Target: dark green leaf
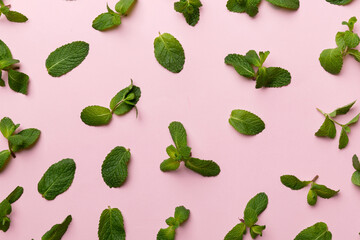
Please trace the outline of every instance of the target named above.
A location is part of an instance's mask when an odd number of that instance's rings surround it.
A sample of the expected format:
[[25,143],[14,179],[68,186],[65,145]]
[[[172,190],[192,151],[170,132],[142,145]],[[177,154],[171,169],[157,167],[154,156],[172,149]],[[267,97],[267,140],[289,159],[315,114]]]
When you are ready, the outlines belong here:
[[299,7],[299,0],[267,0],[267,1],[276,6],[292,10],[297,10]]
[[203,176],[208,177],[213,176],[217,176],[220,172],[221,171],[220,168],[217,163],[214,162],[210,160],[201,160],[197,158],[190,158],[190,159],[185,161],[185,166],[193,171],[198,173]]
[[260,4],[261,0],[228,0],[227,5],[226,5],[228,10],[232,12],[236,12],[241,13],[246,12],[249,16],[254,17],[258,12],[258,5]]
[[272,87],[276,88],[286,86],[290,84],[291,82],[291,75],[287,70],[277,67],[268,67],[270,68],[266,68],[266,72],[265,83],[262,85],[265,87]]
[[66,218],[61,224],[57,224],[55,225],[47,232],[42,236],[42,240],[61,240],[63,236],[66,232],[72,220],[72,216],[70,215],[66,217]]
[[258,55],[255,50],[251,50],[247,52],[245,57],[248,62],[253,65],[257,67],[260,67],[261,65],[260,59]]
[[112,115],[110,109],[104,107],[98,106],[87,106],[81,113],[81,120],[86,124],[92,126],[96,126],[107,125],[110,121],[112,119]]
[[338,194],[339,190],[337,191],[330,189],[323,185],[315,184],[313,184],[311,188],[319,197],[323,198],[328,199]]
[[348,144],[349,140],[348,136],[344,127],[343,127],[340,135],[339,142],[339,149],[341,149],[345,148]]
[[108,207],[110,208],[104,210],[101,215],[100,218],[99,224],[98,233],[99,240],[125,240],[126,235],[124,227],[124,222],[123,217],[119,209],[115,208],[112,208]]
[[358,158],[357,155],[354,155],[352,158],[352,162],[353,166],[355,169],[355,170],[360,171],[360,163]]
[[319,59],[322,67],[328,72],[332,74],[337,74],[341,71],[343,63],[343,57],[341,49],[337,48],[333,49],[329,49],[323,50],[321,54]]
[[246,234],[246,225],[243,223],[239,223],[231,230],[228,233],[225,237],[224,240],[243,240],[243,235]]
[[245,110],[233,110],[230,117],[229,122],[238,132],[243,134],[246,135],[254,135],[258,134],[264,130],[265,128],[265,123],[256,115],[252,113]]
[[29,76],[21,72],[11,69],[9,69],[8,72],[8,83],[10,87],[13,91],[21,93],[26,95],[28,90]]
[[246,57],[238,54],[228,54],[225,59],[225,63],[234,67],[237,72],[242,76],[249,78],[251,78],[255,77],[255,72],[253,68],[249,62],[247,61]]
[[134,86],[131,81],[131,85],[123,89],[115,95],[112,99],[110,103],[110,109],[117,115],[122,115],[127,113],[135,107],[141,96],[141,91],[139,87],[135,86]]
[[328,2],[332,4],[339,5],[344,5],[348,4],[354,0],[325,0]]
[[294,240],[330,240],[332,239],[332,235],[330,231],[328,231],[328,228],[326,224],[322,222],[319,222],[312,226],[307,228],[302,231],[296,236]]
[[7,59],[12,59],[12,55],[10,50],[6,44],[1,40],[0,41],[0,60]]
[[17,186],[7,197],[6,199],[8,200],[10,204],[14,203],[15,202],[21,197],[24,191],[23,187]]
[[352,103],[346,105],[335,110],[328,115],[331,117],[335,117],[339,115],[343,115],[349,112],[349,111],[356,102],[357,101],[353,101]]
[[169,226],[168,228],[164,229],[160,229],[157,235],[157,240],[174,240],[175,238],[175,229],[177,229],[173,226]]
[[16,134],[11,136],[8,138],[11,148],[12,152],[18,152],[22,150],[27,149],[31,147],[36,143],[39,138],[41,133],[40,130],[33,128],[28,128],[30,129],[25,129]]
[[322,137],[324,137],[335,138],[336,134],[336,128],[334,123],[327,115],[326,118],[324,122],[320,128],[315,134],[315,136]]
[[7,11],[9,12],[5,13],[4,14],[9,21],[14,22],[22,23],[27,21],[28,19],[27,17],[20,13],[15,11]]
[[292,175],[282,175],[280,179],[284,186],[285,185],[287,187],[292,189],[293,190],[299,190],[303,188],[312,182],[310,181],[302,181],[300,180],[296,177]]
[[1,151],[0,154],[0,173],[5,168],[7,164],[10,159],[10,157],[11,155],[9,150],[3,150],[5,151]]
[[245,210],[248,208],[252,208],[256,213],[258,217],[267,207],[268,203],[268,199],[267,195],[263,192],[261,193],[259,193],[251,199],[249,201],[246,206]]
[[133,7],[136,2],[136,0],[120,0],[117,4],[116,3],[115,10],[121,14],[122,15],[126,15],[131,11]]

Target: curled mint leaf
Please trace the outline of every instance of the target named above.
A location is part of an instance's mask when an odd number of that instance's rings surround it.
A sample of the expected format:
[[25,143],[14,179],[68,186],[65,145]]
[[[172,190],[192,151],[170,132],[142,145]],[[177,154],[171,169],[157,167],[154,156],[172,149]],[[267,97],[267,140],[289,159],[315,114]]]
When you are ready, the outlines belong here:
[[98,232],[98,236],[99,240],[125,240],[126,235],[124,226],[124,222],[122,214],[120,210],[116,208],[114,208],[108,207],[110,208],[104,210],[101,215],[100,218]]
[[332,235],[328,228],[326,224],[322,222],[319,222],[312,226],[307,228],[302,231],[296,236],[294,240],[313,240],[317,239],[322,240],[330,240],[332,239]]
[[299,190],[307,186],[312,182],[310,181],[302,181],[300,180],[296,177],[292,175],[284,175],[280,177],[282,184],[289,188],[293,190]]
[[43,235],[41,240],[61,240],[64,235],[66,232],[69,226],[72,221],[72,216],[70,215],[68,215],[62,223],[54,225],[50,230]]
[[230,117],[229,121],[230,125],[234,127],[239,133],[246,135],[256,135],[263,131],[265,128],[265,123],[256,115],[252,113],[245,110],[233,110]]
[[317,202],[317,196],[316,192],[310,189],[307,196],[307,201],[310,206],[314,206]]

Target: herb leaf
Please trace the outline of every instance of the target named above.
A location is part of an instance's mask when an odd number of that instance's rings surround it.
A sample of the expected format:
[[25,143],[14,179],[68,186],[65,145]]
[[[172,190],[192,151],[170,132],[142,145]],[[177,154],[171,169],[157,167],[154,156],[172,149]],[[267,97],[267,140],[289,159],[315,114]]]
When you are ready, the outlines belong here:
[[307,201],[309,205],[314,206],[317,202],[317,196],[316,192],[310,189],[307,196]]
[[252,208],[258,216],[267,208],[268,203],[268,199],[267,195],[263,192],[261,193],[259,193],[251,199],[249,201],[246,206],[245,210],[248,208]]
[[344,5],[348,4],[354,0],[325,0],[328,2],[332,4],[339,5]]
[[10,204],[11,204],[17,201],[22,195],[24,191],[23,187],[18,186],[7,196],[6,200],[7,199]]
[[233,110],[230,117],[229,122],[239,133],[246,135],[254,135],[258,134],[264,130],[265,128],[265,124],[259,117],[252,113],[245,110]]
[[320,128],[315,134],[315,136],[322,137],[324,137],[335,138],[336,134],[336,130],[334,122],[327,116],[324,122]]
[[341,50],[339,48],[336,48],[332,49],[327,49],[323,50],[321,54],[319,59],[322,67],[328,72],[332,74],[337,74],[341,71],[343,63],[343,58]]
[[59,77],[69,72],[81,64],[87,56],[89,51],[89,44],[85,42],[81,41],[77,41],[64,45],[58,48],[49,55],[46,61],[46,67],[50,75],[54,77]]
[[112,118],[112,115],[110,109],[100,106],[87,106],[81,113],[81,120],[86,124],[90,126],[99,126],[108,124]]
[[255,72],[253,68],[249,62],[248,63],[247,58],[239,54],[228,54],[225,59],[225,63],[234,67],[237,72],[242,76],[249,78],[251,78],[255,77]]
[[0,130],[1,132],[5,138],[9,138],[15,131],[18,127],[20,125],[15,125],[11,119],[7,117],[4,117],[0,122]]
[[347,134],[346,129],[344,126],[341,131],[340,137],[339,140],[339,149],[343,149],[344,148],[348,145],[349,139]]
[[267,0],[267,1],[276,6],[289,9],[292,10],[297,10],[299,7],[299,0]]
[[331,189],[326,187],[325,185],[313,184],[311,188],[311,190],[315,192],[319,197],[323,198],[328,199],[338,194],[339,190],[337,191]]
[[356,102],[357,101],[353,101],[353,102],[342,107],[338,108],[329,114],[330,117],[335,117],[339,115],[343,115],[349,112],[352,107]]
[[174,3],[174,8],[176,12],[182,13],[185,18],[187,23],[192,26],[194,26],[198,23],[200,15],[199,9],[202,5],[200,1],[201,0],[178,0],[180,1]]
[[131,10],[136,2],[136,0],[120,0],[117,4],[116,3],[115,10],[122,15],[127,15]]
[[185,161],[185,166],[193,171],[197,172],[198,173],[203,176],[209,177],[212,176],[217,176],[220,172],[220,167],[214,162],[210,160],[201,160],[197,158],[190,158],[190,159]]
[[173,121],[175,122],[170,123],[169,127],[168,127],[172,138],[175,144],[176,148],[181,149],[179,148],[187,147],[187,134],[185,129],[183,125],[179,122]]
[[27,149],[34,145],[36,143],[40,136],[41,132],[37,129],[33,128],[28,128],[30,129],[25,129],[16,134],[9,137],[8,140],[10,144],[12,152],[18,152],[22,150]]
[[9,86],[13,91],[21,93],[26,95],[28,90],[28,88],[29,76],[21,72],[11,69],[9,69],[8,72],[8,80]]
[[101,14],[93,20],[92,27],[97,30],[102,31],[104,31],[112,28],[121,24],[121,17],[117,14],[112,11],[112,12],[103,13]]
[[246,12],[249,16],[254,17],[258,12],[258,5],[260,4],[261,0],[228,0],[226,6],[229,11],[233,12],[242,13]]
[[18,200],[21,196],[23,193],[23,188],[18,186],[8,195],[8,197],[1,202],[0,203],[0,230],[4,232],[5,232],[9,229],[11,220],[10,219],[8,215],[10,215],[12,211],[12,207],[11,204]]
[[54,225],[51,229],[42,236],[42,240],[61,240],[63,236],[66,232],[72,220],[72,216],[70,215],[68,215],[62,223]]
[[[290,84],[291,82],[291,77],[290,73],[286,70],[278,67],[267,67],[269,68],[265,68],[265,72],[266,72],[264,84],[260,87],[270,87],[276,88],[286,86]],[[259,87],[255,87],[258,88],[260,88]]]
[[292,175],[284,175],[280,177],[282,183],[287,187],[293,190],[299,190],[305,187],[311,183],[311,181],[302,181],[300,180],[296,177]]
[[243,223],[238,223],[233,229],[228,232],[224,239],[225,240],[243,240],[243,237],[246,233],[246,225]]
[[296,236],[294,240],[312,240],[317,239],[326,240],[330,240],[332,239],[332,235],[330,231],[328,231],[328,228],[326,224],[322,222],[319,222],[312,226],[307,228],[302,231]]
[[133,85],[133,83],[131,80],[131,85],[126,88],[122,89],[121,91],[114,96],[110,103],[110,108],[114,114],[118,115],[123,115],[127,113],[135,107],[141,96],[141,91],[139,87]]
[[9,150],[4,150],[0,152],[0,172],[5,168],[11,156],[11,155]]
[[99,240],[125,240],[126,235],[124,227],[124,222],[122,214],[119,209],[115,208],[112,208],[108,207],[110,208],[104,210],[101,215],[100,217],[98,233]]
[[50,166],[41,179],[38,184],[38,191],[45,199],[49,200],[53,200],[59,195],[66,191],[71,185],[73,181],[75,173],[76,167],[75,162],[71,159],[64,159]]
[[[161,171],[165,172],[170,171],[174,171],[178,169],[180,165],[180,161],[176,160],[172,158],[170,158],[165,160],[161,163],[160,167]],[[1,156],[0,154],[0,158],[1,160]]]
[[184,206],[178,206],[180,207],[176,207],[174,217],[173,219],[172,217],[167,219],[166,222],[169,226],[168,228],[164,229],[160,229],[157,235],[157,240],[173,240],[175,239],[176,229],[183,223],[188,220],[190,214],[190,210],[185,208]]

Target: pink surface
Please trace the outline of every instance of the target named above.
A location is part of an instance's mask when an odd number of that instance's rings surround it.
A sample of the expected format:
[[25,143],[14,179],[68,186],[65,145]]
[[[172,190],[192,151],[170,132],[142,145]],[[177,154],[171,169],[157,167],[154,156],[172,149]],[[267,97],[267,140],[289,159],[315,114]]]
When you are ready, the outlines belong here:
[[[256,17],[228,12],[225,1],[203,1],[200,21],[194,28],[187,25],[182,15],[173,10],[173,1],[157,0],[138,2],[131,15],[123,19],[121,26],[113,31],[102,33],[91,28],[91,21],[106,8],[106,1],[19,0],[7,2],[30,19],[24,24],[8,23],[2,15],[0,22],[0,37],[10,48],[15,58],[21,59],[21,70],[30,76],[29,96],[24,96],[11,91],[8,87],[0,89],[0,101],[1,117],[8,116],[24,128],[35,127],[43,131],[40,140],[33,149],[20,153],[0,176],[0,199],[4,198],[18,184],[25,188],[24,196],[13,206],[11,229],[6,233],[0,232],[0,240],[39,239],[53,225],[60,222],[70,213],[73,217],[73,222],[63,239],[97,239],[97,230],[100,213],[108,206],[120,208],[124,216],[127,240],[155,239],[159,229],[166,226],[164,220],[172,215],[176,206],[183,205],[192,211],[188,222],[178,230],[176,239],[196,240],[200,239],[219,240],[237,223],[248,200],[258,192],[265,191],[269,197],[268,209],[261,215],[259,223],[267,225],[262,240],[292,240],[302,229],[320,221],[326,221],[335,239],[357,239],[359,230],[360,189],[351,184],[350,178],[353,170],[350,159],[354,153],[360,154],[360,125],[353,126],[349,146],[340,152],[337,147],[338,141],[317,138],[313,135],[324,119],[317,111],[316,106],[327,112],[359,98],[360,86],[360,64],[348,56],[340,75],[332,76],[321,68],[318,58],[322,49],[335,47],[335,33],[346,28],[341,23],[360,12],[360,0],[345,7],[331,5],[324,0],[314,1],[302,0],[299,11],[290,12],[275,8],[263,0]],[[291,71],[292,83],[286,88],[256,90],[253,83],[238,75],[233,68],[224,64],[224,57],[230,53],[244,54],[250,49],[271,51],[265,66],[280,66]],[[165,148],[172,143],[167,126],[173,120],[182,121],[188,133],[188,140],[195,157],[215,160],[221,167],[221,174],[214,178],[205,178],[181,167],[176,173],[162,173],[159,168],[161,161],[167,158]],[[134,111],[122,117],[114,117],[110,125],[103,127],[89,127],[80,121],[80,112],[84,107],[94,104],[107,106],[114,95],[130,83],[130,78],[142,89],[142,96],[138,104],[139,118],[135,118]],[[37,183],[48,166],[64,158],[73,158],[77,165],[75,180],[69,190],[53,201],[44,200],[37,191]],[[62,45],[77,40],[82,40],[90,43],[90,54],[80,66],[62,78],[53,78],[46,73],[45,60],[50,52]],[[153,53],[153,41],[159,31],[172,33],[184,46],[186,57],[185,69],[179,74],[170,73],[158,64]],[[102,181],[100,168],[105,156],[116,146],[124,146],[131,149],[132,158],[129,167],[129,176],[125,185],[118,189],[111,189]],[[338,196],[329,200],[320,199],[314,208],[306,204],[307,190],[293,191],[281,185],[279,177],[284,174],[293,174],[303,179],[311,179],[319,173],[319,183],[341,190]],[[254,112],[266,122],[266,130],[253,138],[240,135],[227,122],[232,109],[244,109]],[[351,118],[360,111],[359,102],[344,120]],[[1,149],[7,148],[4,138],[0,144]],[[117,0],[110,0],[109,4],[112,8]]]

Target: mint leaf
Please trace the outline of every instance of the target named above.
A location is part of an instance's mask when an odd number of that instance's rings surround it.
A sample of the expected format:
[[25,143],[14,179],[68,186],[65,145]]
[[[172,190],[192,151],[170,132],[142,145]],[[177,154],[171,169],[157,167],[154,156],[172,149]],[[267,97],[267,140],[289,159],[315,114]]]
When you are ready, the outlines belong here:
[[182,123],[174,121],[175,122],[170,123],[169,127],[168,127],[172,138],[176,146],[176,148],[180,149],[184,147],[187,147],[187,134],[185,129]]
[[[357,18],[354,16],[355,17],[351,17],[348,22],[344,21],[342,23],[343,25],[347,25],[348,26],[350,31],[353,31],[355,23],[357,22]],[[337,1],[341,1],[343,0],[339,0]]]
[[9,150],[4,150],[0,152],[0,172],[5,168],[9,160],[11,155]]
[[320,128],[315,134],[315,136],[322,137],[324,137],[335,138],[336,134],[336,130],[334,122],[327,116],[324,122]]
[[101,173],[104,181],[110,188],[122,186],[125,181],[127,177],[128,173],[127,165],[130,160],[131,155],[129,150],[124,148],[125,147],[115,147],[106,157],[102,165]]
[[228,0],[226,6],[228,10],[232,12],[236,12],[241,13],[246,12],[249,16],[254,17],[258,12],[258,5],[260,4],[261,0]]
[[89,51],[89,44],[85,42],[81,41],[77,41],[64,45],[58,48],[49,55],[46,61],[46,67],[50,75],[54,77],[59,77],[69,72],[81,64],[87,56]]
[[59,195],[65,192],[71,185],[73,181],[75,173],[76,167],[75,162],[71,159],[64,159],[50,166],[41,179],[38,184],[38,191],[45,199],[49,200],[53,200]]
[[311,188],[311,190],[315,192],[319,197],[323,198],[328,199],[336,195],[339,191],[339,190],[337,191],[327,188],[325,185],[313,184]]
[[22,23],[27,21],[29,19],[26,16],[18,12],[14,11],[9,11],[5,13],[4,14],[9,21],[13,22]]
[[4,117],[0,122],[0,130],[4,137],[7,138],[11,136],[15,131],[18,127],[20,125],[15,125],[11,119],[7,117]]
[[214,162],[210,160],[201,160],[197,158],[190,158],[190,159],[185,161],[185,166],[193,171],[198,173],[203,176],[208,177],[213,176],[217,176],[220,172],[221,171],[219,166]]
[[353,102],[342,107],[338,108],[329,114],[330,117],[335,117],[339,115],[343,115],[349,112],[352,107],[356,102],[356,100],[354,101]]
[[250,227],[254,225],[258,220],[257,214],[255,210],[252,208],[246,208],[244,211],[244,222],[247,227]]
[[328,2],[332,4],[339,5],[344,5],[348,4],[354,0],[325,0]]
[[252,113],[245,110],[233,110],[230,117],[229,122],[239,133],[246,135],[254,135],[258,134],[264,130],[265,128],[265,123],[256,115]]
[[[263,72],[263,84],[261,84],[261,87],[272,87],[276,88],[289,85],[291,82],[291,77],[290,73],[286,70],[278,67],[270,67],[265,69],[265,77]],[[258,85],[257,88],[259,88]]]
[[104,31],[120,25],[121,23],[121,17],[117,14],[113,12],[106,12],[108,13],[103,13],[101,14],[93,20],[92,25],[93,28],[100,31]]
[[262,236],[263,229],[264,231],[266,228],[266,226],[263,226],[255,225],[250,228],[250,233],[252,237],[253,235],[253,239],[255,239],[258,235]]
[[354,155],[352,158],[353,168],[354,166],[355,170],[360,171],[360,163],[358,158],[357,155]]
[[323,50],[321,54],[319,59],[322,67],[328,72],[332,74],[337,74],[341,71],[343,63],[343,58],[341,50],[339,48],[335,48],[333,49],[329,49]]
[[264,62],[265,62],[270,53],[270,51],[266,51],[264,52],[260,51],[259,53],[260,59],[261,66]]
[[8,197],[1,202],[0,203],[0,231],[1,229],[4,233],[5,232],[9,229],[10,225],[10,219],[8,215],[10,215],[12,211],[12,207],[11,204],[18,200],[21,196],[23,192],[23,188],[18,186],[10,193]]
[[61,240],[64,235],[66,232],[72,220],[72,216],[70,215],[68,215],[62,223],[54,225],[51,229],[42,236],[42,240]]
[[338,32],[336,35],[335,39],[336,41],[337,46],[341,49],[344,50],[346,47],[345,40],[344,38],[345,32]]
[[313,240],[317,239],[322,240],[330,240],[332,239],[332,235],[330,231],[328,231],[328,228],[326,224],[322,222],[319,222],[312,226],[307,228],[302,231],[296,236],[294,240]]
[[180,225],[186,221],[188,220],[190,214],[190,210],[185,208],[184,206],[180,206],[175,208],[174,219],[175,219],[177,224]]
[[175,37],[168,33],[160,34],[159,32],[159,36],[154,41],[154,50],[155,56],[160,65],[161,65],[168,70],[174,73],[179,73],[183,68],[185,61],[185,56],[183,47],[180,43]]
[[349,49],[348,52],[350,55],[354,57],[356,61],[360,62],[360,52],[358,50],[354,49]]
[[11,204],[17,201],[22,195],[24,191],[23,187],[18,186],[7,196],[6,200],[7,199],[10,204]]
[[176,229],[189,218],[190,212],[190,210],[185,208],[184,206],[183,206],[176,207],[173,219],[172,217],[167,219],[166,222],[169,226],[168,228],[164,229],[160,229],[157,235],[157,240],[173,240],[175,239]]
[[16,134],[9,137],[8,140],[10,144],[11,150],[14,152],[18,152],[31,147],[36,143],[39,138],[41,133],[40,130],[33,128],[28,128],[30,129],[25,129]]
[[343,127],[340,135],[339,142],[339,149],[343,149],[344,148],[348,145],[349,139],[346,131],[344,127]]
[[11,59],[13,58],[10,50],[6,44],[1,40],[0,41],[0,60],[7,59]]
[[110,107],[111,111],[117,115],[123,115],[127,113],[135,107],[141,96],[141,91],[139,87],[133,85],[132,81],[131,80],[131,85],[126,88],[123,89],[114,96],[110,103]]
[[127,15],[131,10],[136,2],[136,0],[120,0],[117,4],[116,3],[115,10],[122,15]]
[[317,200],[317,196],[316,192],[310,189],[307,196],[307,201],[309,205],[314,206],[316,204]]
[[258,216],[267,208],[268,202],[268,196],[263,192],[256,194],[252,199],[250,199],[246,206],[245,210],[249,208],[253,209],[257,215]]
[[233,229],[228,232],[224,239],[225,240],[243,240],[243,235],[247,234],[246,233],[246,225],[243,223],[239,223],[241,224],[237,224]]
[[352,176],[351,179],[352,183],[357,186],[360,186],[360,171],[355,171]]
[[14,64],[18,63],[21,61],[14,59],[2,59],[4,60],[0,60],[0,70],[6,70],[4,69],[8,68]]
[[16,92],[18,92],[26,95],[28,90],[28,88],[29,76],[21,72],[11,69],[9,69],[8,72],[8,79],[9,87]]
[[192,26],[194,26],[198,23],[200,15],[199,9],[202,5],[200,1],[201,0],[178,0],[180,1],[174,3],[174,8],[176,12],[182,13],[185,18],[187,23]]
[[178,169],[180,165],[180,161],[172,159],[173,158],[170,158],[165,160],[161,163],[160,167],[161,171],[165,172],[170,171],[174,171]]
[[352,125],[358,122],[359,120],[360,114],[357,115],[345,125],[349,126]]
[[248,63],[249,63],[254,66],[259,67],[261,67],[262,63],[261,64],[259,56],[254,50],[250,50],[246,53],[245,57]]
[[346,31],[344,34],[344,39],[345,45],[349,48],[354,48],[358,46],[360,42],[360,38],[359,38],[358,34],[354,33],[350,31]]
[[228,54],[225,59],[225,63],[234,67],[237,72],[242,76],[249,78],[251,78],[255,77],[255,72],[253,68],[249,62],[248,62],[246,57],[238,54]]
[[86,124],[90,126],[99,126],[108,124],[112,118],[112,115],[110,109],[104,107],[98,106],[89,106],[82,110],[81,115],[81,120]]
[[284,175],[280,177],[281,182],[287,187],[293,190],[299,190],[305,187],[311,183],[311,181],[302,181],[300,180],[296,177],[292,175]]
[[175,238],[175,233],[176,235],[175,229],[177,229],[173,226],[169,226],[168,228],[164,229],[160,229],[157,235],[157,240],[174,240]]
[[98,233],[99,240],[125,240],[126,235],[124,227],[124,222],[122,214],[119,209],[115,208],[112,208],[108,207],[110,208],[104,210],[101,215],[100,218],[99,224]]
[[299,7],[299,0],[267,0],[267,1],[276,6],[289,9],[292,10],[297,10]]

